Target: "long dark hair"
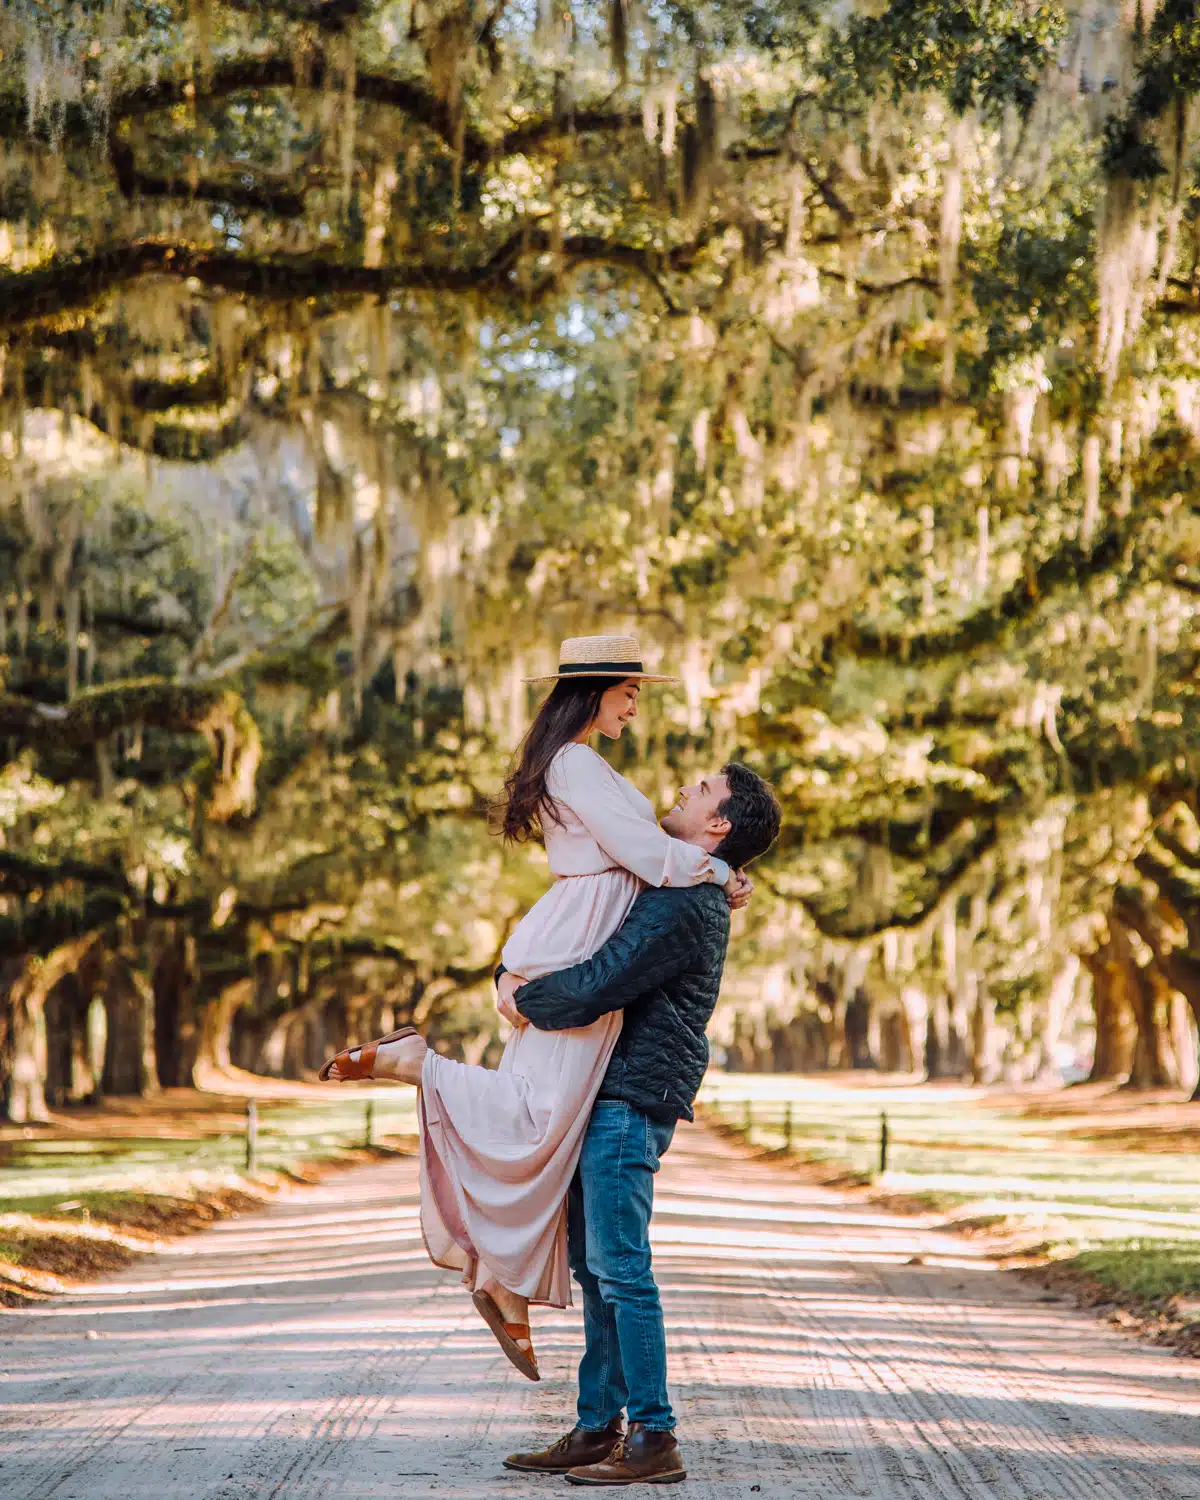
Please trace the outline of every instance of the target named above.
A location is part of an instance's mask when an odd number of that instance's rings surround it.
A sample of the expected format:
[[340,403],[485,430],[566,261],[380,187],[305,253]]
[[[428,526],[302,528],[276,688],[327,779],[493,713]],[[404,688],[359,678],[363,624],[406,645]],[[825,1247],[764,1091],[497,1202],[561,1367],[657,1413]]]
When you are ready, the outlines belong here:
[[586,730],[595,721],[604,692],[620,679],[589,677],[560,678],[540,707],[515,756],[502,793],[493,806],[493,827],[508,842],[522,843],[541,835],[546,817],[556,823],[560,821],[547,792],[547,774],[556,753]]

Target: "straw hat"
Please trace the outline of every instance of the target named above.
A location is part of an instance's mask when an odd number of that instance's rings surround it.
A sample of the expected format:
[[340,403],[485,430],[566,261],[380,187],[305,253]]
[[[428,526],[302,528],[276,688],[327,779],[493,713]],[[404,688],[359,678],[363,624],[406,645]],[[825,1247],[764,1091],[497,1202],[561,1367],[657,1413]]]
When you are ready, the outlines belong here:
[[556,674],[526,678],[526,682],[543,682],[575,677],[602,677],[617,680],[633,679],[649,682],[677,682],[679,678],[644,672],[639,643],[635,637],[611,635],[597,635],[564,639],[561,644],[559,670]]

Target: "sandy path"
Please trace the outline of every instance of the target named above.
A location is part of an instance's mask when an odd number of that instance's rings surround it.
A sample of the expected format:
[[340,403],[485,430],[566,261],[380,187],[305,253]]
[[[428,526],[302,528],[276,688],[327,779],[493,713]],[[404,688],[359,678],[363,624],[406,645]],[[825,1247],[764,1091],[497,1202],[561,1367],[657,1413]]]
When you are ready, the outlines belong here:
[[[801,1500],[1200,1500],[1200,1372],[1194,1362],[1142,1346],[995,1273],[967,1243],[858,1206],[749,1162],[701,1130],[684,1127],[661,1175],[655,1253],[667,1309],[674,1389],[696,1500],[755,1494]],[[543,1384],[533,1387],[510,1370],[450,1275],[429,1268],[417,1233],[415,1164],[404,1160],[339,1176],[250,1217],[227,1222],[69,1300],[0,1318],[0,1493],[8,1500],[220,1500],[446,1496],[483,1500],[571,1488],[505,1473],[499,1461],[514,1445],[554,1437],[571,1422],[573,1364],[581,1341],[576,1311],[540,1317]]]

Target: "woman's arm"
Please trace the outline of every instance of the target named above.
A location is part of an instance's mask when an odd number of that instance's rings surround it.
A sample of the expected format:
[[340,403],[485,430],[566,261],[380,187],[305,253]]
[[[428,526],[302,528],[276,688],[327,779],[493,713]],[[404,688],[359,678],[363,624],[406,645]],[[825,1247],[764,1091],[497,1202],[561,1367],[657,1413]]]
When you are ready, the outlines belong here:
[[583,745],[568,748],[553,765],[548,787],[552,796],[569,806],[604,852],[617,863],[654,887],[682,887],[708,883],[728,888],[734,876],[727,864],[704,849],[668,835],[654,821],[641,816],[627,800],[602,759]]

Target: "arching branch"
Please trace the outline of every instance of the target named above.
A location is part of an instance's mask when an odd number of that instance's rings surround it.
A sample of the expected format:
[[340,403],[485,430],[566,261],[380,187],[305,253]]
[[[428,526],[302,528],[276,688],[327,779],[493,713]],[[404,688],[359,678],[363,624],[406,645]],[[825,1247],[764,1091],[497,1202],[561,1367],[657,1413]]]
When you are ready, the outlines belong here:
[[[590,235],[570,236],[558,244],[545,229],[526,227],[513,234],[482,261],[466,267],[423,262],[377,267],[349,265],[314,254],[253,256],[149,239],[88,254],[56,257],[31,270],[0,276],[0,327],[19,328],[92,305],[115,288],[148,275],[164,275],[259,300],[279,302],[354,296],[384,299],[406,290],[461,292],[488,288],[517,290],[514,275],[523,255],[556,253],[570,266],[605,264],[632,270],[660,289],[659,276],[689,270],[707,241],[707,235],[664,252],[650,246],[625,244]],[[558,287],[553,277],[519,291],[533,299]]]
[[1137,524],[1145,519],[1145,514],[1110,523],[1090,549],[1072,539],[1022,574],[996,600],[964,618],[947,625],[910,632],[849,623],[827,641],[825,655],[831,659],[843,651],[861,659],[889,659],[906,663],[918,663],[965,653],[997,640],[1005,631],[1034,612],[1058,588],[1075,586],[1106,571],[1120,558]]
[[778,877],[766,876],[755,868],[754,879],[759,881],[781,901],[801,904],[823,936],[849,941],[865,940],[893,928],[913,929],[922,925],[997,842],[999,831],[998,823],[993,820],[979,826],[975,836],[953,855],[946,865],[933,876],[925,892],[915,904],[899,906],[876,920],[868,922],[855,921],[845,909],[831,911],[812,899],[787,892],[778,886]]
[[213,766],[213,785],[208,815],[218,822],[249,811],[254,805],[256,775],[262,752],[256,724],[238,694],[219,684],[184,685],[161,678],[148,678],[89,690],[66,704],[48,704],[13,695],[0,695],[0,734],[43,750],[100,743],[120,729],[142,726],[203,735],[210,747]]

